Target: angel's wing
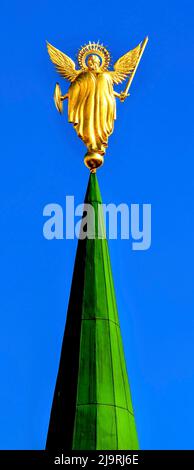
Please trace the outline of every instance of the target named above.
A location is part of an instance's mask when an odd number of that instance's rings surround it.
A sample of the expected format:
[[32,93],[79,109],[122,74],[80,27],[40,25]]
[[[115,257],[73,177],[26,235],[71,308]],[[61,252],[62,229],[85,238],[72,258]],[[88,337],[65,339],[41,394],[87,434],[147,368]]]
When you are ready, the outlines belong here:
[[70,81],[73,82],[80,72],[82,70],[76,70],[74,61],[65,54],[47,42],[47,47],[50,58],[56,67],[57,71],[61,74],[63,78],[65,78]]
[[114,65],[114,71],[111,71],[110,74],[112,78],[113,82],[117,84],[120,83],[127,78],[127,76],[131,74],[134,69],[140,54],[141,50],[141,42],[138,46],[124,55],[119,59],[117,61]]

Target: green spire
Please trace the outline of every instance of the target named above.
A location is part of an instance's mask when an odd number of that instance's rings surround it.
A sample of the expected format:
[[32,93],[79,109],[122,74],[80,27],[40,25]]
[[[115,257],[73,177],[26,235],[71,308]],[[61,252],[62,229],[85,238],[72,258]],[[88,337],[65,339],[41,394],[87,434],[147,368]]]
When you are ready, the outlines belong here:
[[[119,323],[113,282],[107,240],[102,238],[79,240],[76,257],[62,350],[51,414],[46,448],[50,450],[62,449],[85,450],[138,450],[138,442],[131,399]],[[100,219],[100,233],[104,232],[102,210],[102,201],[96,175],[91,173],[84,203],[90,203],[93,207],[96,215],[95,220]]]

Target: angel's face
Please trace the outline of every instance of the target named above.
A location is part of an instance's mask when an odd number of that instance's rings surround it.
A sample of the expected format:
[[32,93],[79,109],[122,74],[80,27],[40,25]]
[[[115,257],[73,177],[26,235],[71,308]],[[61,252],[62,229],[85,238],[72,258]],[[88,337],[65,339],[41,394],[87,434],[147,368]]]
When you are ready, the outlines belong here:
[[99,57],[95,55],[90,55],[92,56],[89,56],[87,64],[88,65],[88,69],[92,71],[98,71],[98,70],[100,66],[100,62],[101,64]]

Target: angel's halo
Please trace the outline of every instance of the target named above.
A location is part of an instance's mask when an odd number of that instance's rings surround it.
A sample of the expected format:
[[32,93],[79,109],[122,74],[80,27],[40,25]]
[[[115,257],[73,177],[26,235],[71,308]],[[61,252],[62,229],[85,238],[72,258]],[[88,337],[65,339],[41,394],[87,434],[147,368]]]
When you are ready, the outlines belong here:
[[87,62],[86,62],[88,55],[94,54],[95,55],[99,57],[101,61],[100,69],[103,71],[107,70],[110,62],[110,54],[108,50],[103,46],[103,44],[93,42],[89,42],[89,43],[85,45],[79,50],[78,55],[78,61],[79,65],[83,71],[84,70],[87,69]]

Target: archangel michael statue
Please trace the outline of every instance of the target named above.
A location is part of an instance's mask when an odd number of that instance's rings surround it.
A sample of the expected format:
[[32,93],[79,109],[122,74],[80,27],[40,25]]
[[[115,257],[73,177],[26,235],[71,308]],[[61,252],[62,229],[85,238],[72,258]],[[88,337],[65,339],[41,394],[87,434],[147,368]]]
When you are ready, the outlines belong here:
[[[68,92],[62,96],[59,84],[56,84],[54,96],[55,105],[61,114],[63,110],[63,101],[68,98],[68,119],[73,125],[78,135],[87,147],[87,151],[84,161],[87,167],[93,172],[103,163],[105,151],[108,145],[108,137],[112,134],[116,117],[116,102],[115,98],[118,97],[123,103],[127,96],[129,96],[128,91],[140,60],[148,40],[147,36],[143,42],[116,61],[113,71],[109,71],[110,55],[108,51],[102,44],[91,42],[80,49],[78,56],[79,71],[76,69],[75,62],[65,54],[47,42],[48,52],[51,60],[55,65],[57,70],[63,77],[71,82]],[[118,93],[114,90],[113,85],[122,83],[128,76],[129,79],[124,92]]]

